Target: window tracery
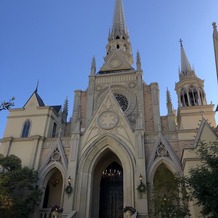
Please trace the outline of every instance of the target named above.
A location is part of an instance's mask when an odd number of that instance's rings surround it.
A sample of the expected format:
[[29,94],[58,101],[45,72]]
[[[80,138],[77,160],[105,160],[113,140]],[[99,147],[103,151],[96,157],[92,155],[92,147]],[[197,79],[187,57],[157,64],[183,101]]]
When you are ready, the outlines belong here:
[[124,95],[115,93],[114,95],[116,99],[121,107],[123,111],[126,111],[128,107],[128,100]]

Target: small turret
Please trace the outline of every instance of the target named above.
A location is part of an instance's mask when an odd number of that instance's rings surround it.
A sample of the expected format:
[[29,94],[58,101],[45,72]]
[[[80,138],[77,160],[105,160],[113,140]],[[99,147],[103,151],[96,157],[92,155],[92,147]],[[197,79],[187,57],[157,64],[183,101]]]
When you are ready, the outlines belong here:
[[90,76],[95,76],[96,72],[96,62],[95,57],[93,57],[91,67],[91,71]]
[[181,69],[179,73],[179,82],[177,83],[175,88],[177,92],[179,105],[181,107],[193,106],[202,105],[206,105],[206,97],[204,91],[204,81],[200,79],[196,76],[195,72],[191,67],[185,52],[182,41],[180,38],[181,59]]
[[167,107],[168,115],[172,115],[173,114],[173,110],[172,105],[171,96],[169,91],[167,87],[166,95],[167,103]]
[[66,98],[66,99],[63,106],[62,117],[62,123],[66,123],[65,124],[67,123],[68,109],[68,98]]
[[137,51],[136,62],[137,71],[141,71],[142,70],[141,67],[141,60],[139,51]]
[[[208,105],[206,101],[206,97],[204,89],[204,81],[199,78],[195,73],[195,72],[191,67],[188,59],[186,55],[182,41],[180,39],[181,62],[181,69],[179,73],[179,80],[176,84],[175,89],[177,93],[178,99],[177,122],[177,128],[188,132],[191,128],[194,132],[198,123],[202,118],[202,112],[204,115],[210,122],[213,127],[215,123],[213,107],[213,104]],[[183,137],[184,131],[183,133],[178,137]]]

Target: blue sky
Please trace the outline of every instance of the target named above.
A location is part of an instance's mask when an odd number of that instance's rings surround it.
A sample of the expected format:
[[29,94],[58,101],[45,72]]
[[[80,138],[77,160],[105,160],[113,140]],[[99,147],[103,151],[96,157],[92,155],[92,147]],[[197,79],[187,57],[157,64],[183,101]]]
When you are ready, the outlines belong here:
[[[38,93],[47,105],[62,105],[67,95],[69,100],[69,115],[71,117],[74,94],[74,90],[79,89],[85,90],[87,87],[92,57],[96,57],[97,71],[102,65],[106,51],[105,47],[107,43],[108,32],[112,22],[115,0],[29,0],[0,0],[0,82],[0,102],[15,96],[15,107],[20,108],[24,105],[36,87],[37,81],[39,81]],[[143,77],[145,83],[158,82],[160,87],[161,115],[166,115],[166,92],[167,86],[171,94],[174,108],[177,108],[177,98],[174,88],[178,78],[178,68],[180,64],[180,50],[179,39],[182,38],[184,47],[190,63],[194,68],[198,77],[205,80],[205,90],[208,103],[212,102],[217,105],[217,84],[212,36],[212,21],[218,22],[218,0],[213,0],[123,0],[126,22],[129,31],[133,52],[134,60],[138,49],[141,56],[142,67],[144,72]],[[8,112],[0,112],[0,138],[2,138]]]

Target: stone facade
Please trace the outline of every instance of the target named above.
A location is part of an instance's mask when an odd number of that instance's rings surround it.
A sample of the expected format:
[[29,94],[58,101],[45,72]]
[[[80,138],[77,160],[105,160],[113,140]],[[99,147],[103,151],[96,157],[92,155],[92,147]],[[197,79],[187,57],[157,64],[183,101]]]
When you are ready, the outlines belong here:
[[[108,202],[107,198],[103,193],[103,180],[106,170],[108,177],[109,166],[119,166],[115,174],[119,177],[117,190],[111,189],[115,197],[109,200],[113,200],[106,212],[111,217],[116,218],[125,216],[122,211],[125,206],[131,206],[135,208],[139,218],[152,217],[152,205],[149,191],[152,186],[156,171],[162,163],[172,172],[187,175],[188,169],[199,161],[190,150],[194,150],[198,140],[203,139],[210,135],[212,140],[217,138],[212,127],[216,127],[214,105],[207,104],[203,86],[204,82],[196,76],[190,66],[181,41],[181,55],[182,59],[180,77],[175,88],[178,95],[179,106],[177,112],[173,110],[169,91],[167,91],[167,107],[168,111],[166,116],[160,116],[159,83],[146,84],[143,80],[139,53],[137,53],[136,63],[137,69],[132,68],[133,60],[129,38],[125,25],[121,0],[117,0],[115,8],[113,26],[109,36],[106,52],[105,62],[99,72],[96,72],[95,60],[93,58],[87,91],[76,90],[74,96],[74,104],[71,118],[69,123],[66,118],[68,114],[67,99],[62,110],[60,106],[45,106],[36,89],[27,101],[23,108],[11,109],[3,138],[1,142],[0,153],[7,155],[14,154],[21,158],[24,165],[39,171],[38,187],[43,190],[42,201],[35,211],[34,217],[44,217],[49,211],[49,207],[55,204],[64,208],[63,217],[73,217],[73,213],[78,218],[99,218],[103,217],[102,207],[106,206],[102,202]],[[139,176],[147,188],[147,192],[142,194],[136,190],[140,183]],[[192,217],[200,217],[198,208],[190,204]],[[73,193],[66,193],[66,187],[70,184]],[[199,123],[201,121],[202,128],[197,130]],[[111,204],[121,205],[119,208]]]

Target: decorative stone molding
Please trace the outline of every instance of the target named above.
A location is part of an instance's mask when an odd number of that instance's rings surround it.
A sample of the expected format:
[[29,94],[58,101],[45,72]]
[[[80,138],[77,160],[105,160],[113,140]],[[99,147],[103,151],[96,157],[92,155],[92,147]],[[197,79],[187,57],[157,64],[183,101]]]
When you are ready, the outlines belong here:
[[97,85],[95,89],[96,91],[97,92],[101,92],[103,88],[101,85]]
[[[132,113],[136,106],[136,96],[134,92],[129,90],[127,87],[119,85],[114,85],[116,86],[111,86],[110,89],[114,94],[120,94],[126,97],[128,101],[128,107],[124,112],[124,113],[127,117],[130,113]],[[97,97],[97,108],[98,108],[105,98],[106,95],[108,91],[108,87],[103,90],[102,91]]]
[[[155,142],[157,139],[158,135],[156,134],[148,134],[150,135],[145,135],[145,143]],[[178,140],[178,136],[175,132],[174,134],[164,134],[164,137],[169,141],[176,141]]]
[[104,74],[104,76],[100,76],[96,77],[96,84],[111,84],[124,82],[128,82],[135,81],[137,80],[135,72],[131,73],[127,73],[129,74],[122,73],[114,75],[113,74],[109,74],[108,76]]
[[49,164],[51,162],[52,162],[56,161],[62,163],[62,161],[60,153],[58,149],[59,148],[56,148],[50,158]]
[[[51,148],[55,143],[57,139],[58,138],[54,138],[50,139],[47,139],[43,145],[43,148]],[[70,147],[70,138],[61,138],[61,142],[63,147],[66,148]]]
[[109,130],[114,128],[118,125],[119,121],[119,117],[117,113],[113,111],[109,110],[107,111],[105,111],[101,113],[97,119],[97,123],[99,127],[100,128],[105,130]]
[[133,81],[128,83],[128,87],[131,89],[134,89],[136,87],[137,83]]

